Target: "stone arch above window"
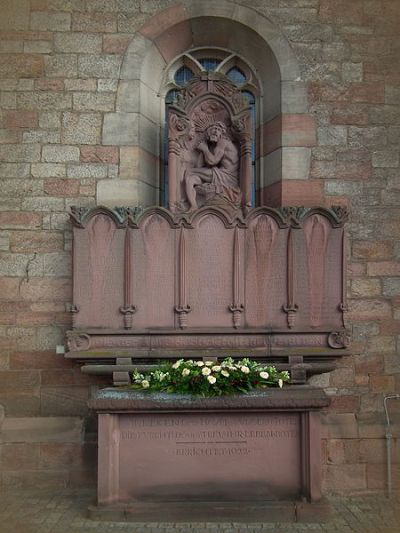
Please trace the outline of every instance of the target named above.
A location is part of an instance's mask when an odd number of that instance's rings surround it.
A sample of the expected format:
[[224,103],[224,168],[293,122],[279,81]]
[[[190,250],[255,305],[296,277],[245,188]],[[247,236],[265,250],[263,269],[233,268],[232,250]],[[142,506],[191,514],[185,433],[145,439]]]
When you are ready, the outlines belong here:
[[307,94],[297,61],[286,39],[277,27],[266,18],[253,10],[224,0],[217,2],[187,0],[182,3],[174,5],[151,18],[135,35],[127,51],[122,65],[115,113],[106,114],[103,129],[103,144],[121,146],[121,165],[120,176],[124,181],[126,191],[131,185],[130,203],[136,202],[146,205],[159,203],[160,193],[162,158],[162,135],[164,108],[162,88],[166,71],[173,60],[190,50],[205,48],[232,50],[252,64],[260,84],[259,104],[260,109],[256,132],[260,140],[257,154],[259,173],[257,187],[258,203],[273,206],[298,203],[307,204],[304,197],[299,202],[294,191],[305,190],[305,182],[309,176],[311,148],[315,143],[315,127],[313,117],[308,114]]

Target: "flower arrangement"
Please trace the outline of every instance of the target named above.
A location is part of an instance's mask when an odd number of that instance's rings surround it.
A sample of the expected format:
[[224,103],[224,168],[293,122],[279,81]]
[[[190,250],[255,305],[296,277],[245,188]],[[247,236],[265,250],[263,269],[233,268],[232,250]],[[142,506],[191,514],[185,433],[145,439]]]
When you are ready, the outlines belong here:
[[260,389],[270,387],[282,387],[285,382],[289,382],[290,378],[288,371],[279,371],[273,366],[263,366],[256,362],[247,358],[236,361],[229,357],[219,363],[211,361],[197,361],[180,359],[174,363],[165,363],[150,372],[143,374],[137,371],[132,374],[133,388],[155,392],[182,393],[204,396],[218,396],[236,393],[246,393],[253,389]]

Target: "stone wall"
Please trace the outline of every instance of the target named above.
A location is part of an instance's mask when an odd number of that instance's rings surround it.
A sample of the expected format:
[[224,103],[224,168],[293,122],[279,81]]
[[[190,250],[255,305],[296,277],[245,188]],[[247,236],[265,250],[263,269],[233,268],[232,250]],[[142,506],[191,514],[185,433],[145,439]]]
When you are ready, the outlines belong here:
[[[282,79],[282,112],[289,116],[271,117],[261,125],[272,144],[262,146],[263,156],[281,150],[278,161],[290,150],[282,165],[282,178],[272,184],[266,180],[258,185],[268,205],[347,205],[351,208],[349,259],[349,323],[353,328],[353,356],[342,360],[337,371],[313,379],[328,391],[333,403],[323,417],[325,487],[327,492],[382,491],[386,483],[383,396],[400,390],[399,334],[400,330],[400,177],[399,172],[400,124],[400,3],[396,0],[244,0],[236,3],[187,0],[176,4],[162,0],[2,0],[0,24],[0,229],[0,404],[4,406],[0,480],[3,485],[61,486],[88,483],[94,480],[95,429],[85,404],[92,390],[102,384],[101,379],[81,375],[79,368],[55,353],[55,346],[64,344],[64,331],[71,325],[67,306],[71,299],[71,231],[67,215],[70,205],[91,206],[101,203],[146,204],[157,201],[159,125],[151,115],[152,105],[140,115],[137,100],[140,92],[142,102],[153,91],[150,64],[149,84],[136,90],[134,80],[142,70],[141,46],[161,46],[157,32],[178,22],[209,13],[223,18],[228,32],[231,19],[269,33],[271,48],[275,42],[287,43],[287,58],[280,64],[281,74],[294,60],[299,70],[296,80]],[[394,486],[400,488],[399,462],[395,462]],[[121,81],[121,66],[129,64],[130,77]],[[400,402],[393,401],[390,408],[395,418],[400,412]],[[218,37],[209,29],[209,45],[218,45]],[[169,51],[180,35],[169,34]],[[400,458],[398,438],[394,439],[396,461]],[[303,92],[289,90],[302,85]],[[400,435],[400,423],[393,432]]]

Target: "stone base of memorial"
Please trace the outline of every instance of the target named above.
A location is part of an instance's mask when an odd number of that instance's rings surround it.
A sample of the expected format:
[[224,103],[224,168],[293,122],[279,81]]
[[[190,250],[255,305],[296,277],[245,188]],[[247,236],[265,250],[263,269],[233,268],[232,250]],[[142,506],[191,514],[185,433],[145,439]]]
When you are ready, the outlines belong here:
[[153,394],[121,389],[102,389],[88,405],[98,413],[99,425],[98,489],[97,506],[90,507],[90,516],[96,519],[162,522],[230,521],[256,522],[271,521],[322,521],[329,513],[329,505],[321,496],[320,410],[330,402],[322,390],[305,386],[291,386],[283,389],[270,389],[245,395],[204,398],[173,394]]

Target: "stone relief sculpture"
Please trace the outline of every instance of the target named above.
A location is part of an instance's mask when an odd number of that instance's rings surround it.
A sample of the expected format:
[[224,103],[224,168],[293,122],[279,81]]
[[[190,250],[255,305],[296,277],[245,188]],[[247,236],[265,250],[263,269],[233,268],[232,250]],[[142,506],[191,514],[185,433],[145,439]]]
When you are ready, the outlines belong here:
[[200,77],[194,78],[178,95],[175,103],[169,110],[168,124],[169,128],[168,177],[169,209],[176,212],[188,212],[206,205],[214,205],[231,211],[241,208],[245,211],[251,207],[251,119],[250,110],[237,87],[221,74],[207,73]]

